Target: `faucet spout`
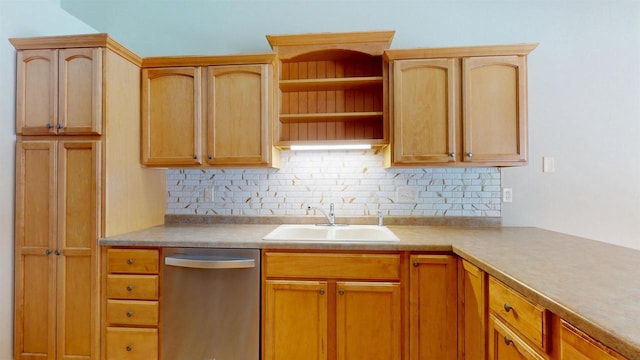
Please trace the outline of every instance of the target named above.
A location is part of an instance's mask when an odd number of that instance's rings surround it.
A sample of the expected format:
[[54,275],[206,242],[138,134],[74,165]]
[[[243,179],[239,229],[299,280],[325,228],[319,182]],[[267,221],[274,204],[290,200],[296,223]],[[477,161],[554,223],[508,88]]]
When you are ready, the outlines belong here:
[[335,217],[334,204],[330,203],[329,213],[325,212],[323,209],[316,207],[309,206],[308,205],[307,210],[317,210],[320,212],[327,218],[329,227],[330,226],[335,226]]

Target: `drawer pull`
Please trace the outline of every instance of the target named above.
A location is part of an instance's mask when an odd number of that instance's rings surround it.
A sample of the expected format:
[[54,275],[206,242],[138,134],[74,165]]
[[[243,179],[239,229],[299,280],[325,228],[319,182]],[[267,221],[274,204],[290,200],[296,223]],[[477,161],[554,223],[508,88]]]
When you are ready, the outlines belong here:
[[126,313],[127,318],[128,317],[132,317],[133,316],[133,312],[129,311]]
[[127,264],[128,264],[130,265],[134,263],[134,262],[133,258],[128,258],[127,260]]
[[507,303],[504,304],[504,309],[507,313],[511,311],[512,309],[513,311],[513,307],[511,306]]
[[133,347],[131,345],[127,345],[126,350],[127,351],[129,352],[133,350]]
[[505,336],[504,339],[505,344],[508,346],[510,346],[513,342],[513,340],[512,340],[507,336]]
[[128,285],[126,288],[127,291],[131,291],[135,288],[131,285]]

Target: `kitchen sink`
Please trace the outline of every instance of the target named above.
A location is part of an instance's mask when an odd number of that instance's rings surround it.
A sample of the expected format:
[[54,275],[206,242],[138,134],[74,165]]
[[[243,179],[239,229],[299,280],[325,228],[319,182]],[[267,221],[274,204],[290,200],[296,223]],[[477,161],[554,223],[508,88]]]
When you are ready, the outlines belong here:
[[356,242],[375,242],[398,241],[400,239],[390,230],[386,226],[368,225],[338,225],[334,226],[318,225],[294,224],[290,225],[281,225],[264,237],[263,240],[270,241],[333,241]]

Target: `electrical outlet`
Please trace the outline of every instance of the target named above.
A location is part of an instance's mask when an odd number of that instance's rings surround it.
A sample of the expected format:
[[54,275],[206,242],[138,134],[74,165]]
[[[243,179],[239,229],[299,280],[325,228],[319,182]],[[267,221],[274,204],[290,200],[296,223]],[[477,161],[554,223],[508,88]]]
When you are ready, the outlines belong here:
[[503,188],[503,196],[502,196],[504,204],[505,203],[511,203],[513,200],[513,192],[512,188]]
[[418,189],[415,187],[405,186],[403,187],[398,187],[396,190],[396,203],[416,203],[418,198]]
[[551,173],[555,172],[555,159],[554,157],[550,157],[546,156],[544,157],[543,158],[543,172],[547,173]]
[[214,202],[214,187],[209,187],[204,189],[204,195],[205,201],[210,202]]

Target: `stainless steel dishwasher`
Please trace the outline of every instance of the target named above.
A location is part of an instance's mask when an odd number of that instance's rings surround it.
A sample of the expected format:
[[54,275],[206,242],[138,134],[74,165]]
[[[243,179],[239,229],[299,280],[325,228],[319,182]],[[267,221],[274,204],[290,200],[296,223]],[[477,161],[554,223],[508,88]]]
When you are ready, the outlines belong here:
[[260,251],[255,249],[164,248],[163,252],[162,317],[161,351],[163,360],[259,360],[260,347]]

